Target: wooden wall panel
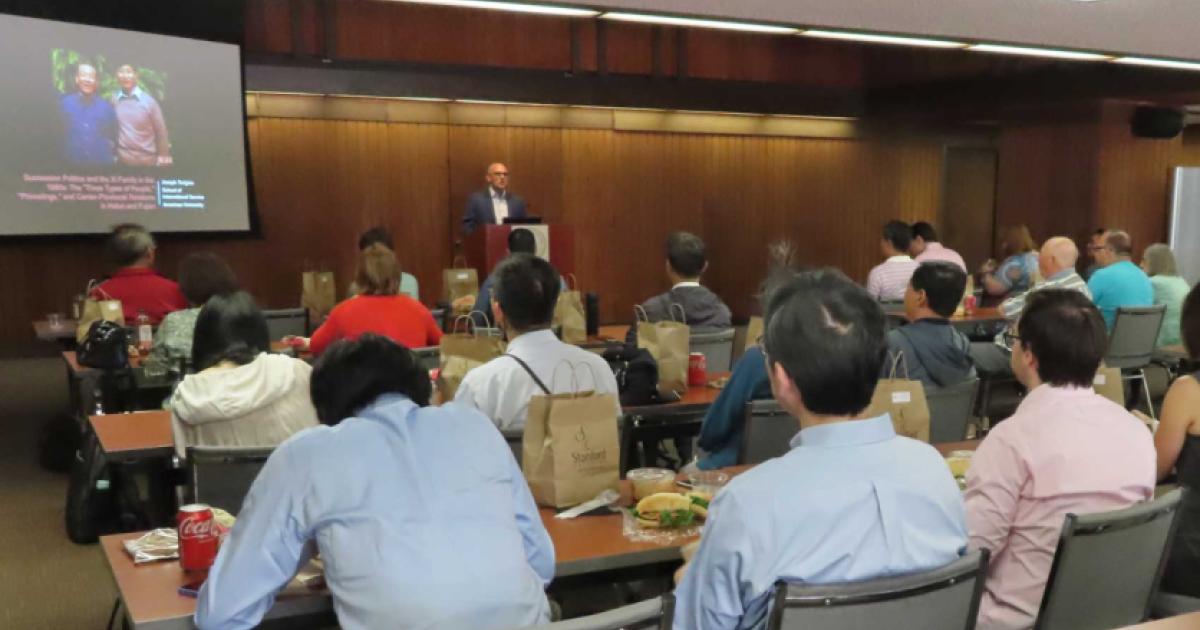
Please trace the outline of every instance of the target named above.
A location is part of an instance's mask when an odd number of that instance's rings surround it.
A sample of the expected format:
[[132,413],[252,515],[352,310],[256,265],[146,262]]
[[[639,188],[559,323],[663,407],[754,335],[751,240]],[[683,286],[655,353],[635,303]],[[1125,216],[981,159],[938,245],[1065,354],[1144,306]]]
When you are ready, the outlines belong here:
[[1169,195],[1172,167],[1178,164],[1184,143],[1182,136],[1167,140],[1138,138],[1132,135],[1128,122],[1134,108],[1133,104],[1111,104],[1106,106],[1100,134],[1100,150],[1097,176],[1098,200],[1095,223],[1101,226],[1123,228],[1133,236],[1135,255],[1139,259],[1142,250],[1148,245],[1165,240],[1170,207]]

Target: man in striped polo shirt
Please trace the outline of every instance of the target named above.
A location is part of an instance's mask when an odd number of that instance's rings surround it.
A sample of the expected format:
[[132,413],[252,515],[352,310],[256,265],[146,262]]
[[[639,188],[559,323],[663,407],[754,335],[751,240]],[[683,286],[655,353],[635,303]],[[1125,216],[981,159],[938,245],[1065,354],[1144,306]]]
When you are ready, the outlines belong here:
[[868,276],[866,287],[868,294],[880,301],[902,301],[908,284],[918,265],[908,254],[911,241],[911,230],[907,223],[896,220],[888,222],[883,228],[880,249],[886,260],[872,269]]
[[[1053,288],[1075,290],[1092,299],[1086,281],[1074,270],[1079,253],[1075,244],[1070,238],[1059,236],[1048,239],[1042,246],[1039,256],[1039,270],[1045,280],[1028,291],[1004,300],[998,307],[1009,323],[1009,328],[1014,329],[1023,310],[1028,296],[1037,291]],[[1000,332],[993,342],[976,342],[971,345],[970,353],[980,375],[1012,375],[1011,360],[1012,349],[1004,342],[1004,331]]]

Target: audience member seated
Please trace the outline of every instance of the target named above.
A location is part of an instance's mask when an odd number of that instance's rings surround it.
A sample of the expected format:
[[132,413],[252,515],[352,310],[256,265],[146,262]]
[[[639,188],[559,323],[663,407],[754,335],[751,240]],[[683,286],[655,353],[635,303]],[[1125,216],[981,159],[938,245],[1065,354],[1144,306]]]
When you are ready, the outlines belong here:
[[[491,304],[492,300],[492,288],[494,284],[494,277],[490,274],[480,286],[479,291],[475,299],[471,316],[477,326],[492,326]],[[532,255],[536,253],[536,242],[533,232],[524,228],[514,228],[509,233],[507,240],[507,248],[509,254],[523,253]],[[563,291],[567,288],[566,282],[560,277],[560,286]]]
[[771,387],[780,405],[797,419],[800,428],[789,453],[739,474],[714,499],[697,553],[684,571],[676,593],[675,630],[713,630],[759,627],[767,614],[771,590],[778,580],[826,583],[864,580],[931,569],[954,561],[966,547],[966,532],[961,495],[941,455],[930,445],[895,435],[890,416],[865,417],[886,354],[885,315],[871,296],[834,269],[800,273],[768,290],[763,341]]
[[953,263],[966,273],[967,269],[963,258],[955,251],[946,247],[939,242],[936,230],[930,223],[922,221],[913,224],[911,229],[912,233],[912,239],[909,250],[915,261],[919,263],[939,261]]
[[971,546],[991,550],[991,559],[978,621],[980,630],[1030,628],[1036,618],[1066,513],[1085,514],[1120,509],[1153,497],[1155,456],[1150,431],[1129,412],[1093,391],[1093,380],[1107,346],[1107,335],[1098,310],[1082,293],[1064,289],[1046,289],[1031,294],[1019,321],[1012,354],[1013,372],[1029,391],[1013,416],[996,425],[979,446],[967,475],[965,497]]
[[252,485],[235,526],[223,544],[199,594],[194,622],[200,628],[254,627],[270,608],[276,595],[317,550],[341,628],[512,628],[548,623],[549,608],[544,589],[554,577],[555,552],[523,476],[501,434],[477,411],[451,404],[430,408],[431,381],[410,352],[385,338],[370,334],[334,345],[318,362],[312,374],[312,397],[322,425],[293,436],[276,449]]
[[908,225],[901,221],[890,221],[883,227],[880,250],[885,258],[884,262],[876,266],[870,271],[866,285],[868,293],[877,300],[895,302],[902,301],[909,281],[918,264],[907,253],[911,244],[911,231]]
[[266,320],[250,295],[244,292],[213,296],[200,311],[196,321],[192,354],[197,373],[185,376],[169,400],[178,451],[182,456],[187,446],[270,446],[278,444],[294,433],[318,423],[309,395],[310,366],[304,361],[268,352],[270,342]]
[[146,229],[137,224],[122,224],[114,228],[106,247],[107,254],[111,261],[119,267],[110,278],[94,287],[88,296],[94,300],[120,300],[127,325],[134,325],[139,314],[145,312],[152,324],[157,326],[168,313],[186,308],[188,304],[177,283],[161,276],[154,269],[157,248],[154,239]]
[[1174,254],[1167,244],[1158,243],[1145,248],[1140,267],[1149,276],[1154,295],[1154,304],[1167,306],[1157,344],[1159,347],[1177,345],[1181,343],[1180,331],[1181,309],[1190,288],[1187,281],[1178,275]]
[[[358,242],[358,249],[360,253],[364,251],[373,245],[381,245],[394,252],[395,252],[394,240],[389,230],[381,226],[377,226],[363,232],[360,236]],[[419,287],[417,279],[413,275],[402,271],[398,287],[398,292],[419,301]],[[363,292],[355,280],[348,289],[348,297],[353,297]]]
[[1097,228],[1090,236],[1087,246],[1087,250],[1088,258],[1091,262],[1082,274],[1084,281],[1089,280],[1091,276],[1100,266],[1096,259],[1096,252],[1104,248],[1105,237],[1108,231],[1106,228]]
[[1005,296],[1016,296],[1026,291],[1036,283],[1035,275],[1038,270],[1038,255],[1035,244],[1027,227],[1019,225],[1008,229],[1002,246],[1002,252],[1007,256],[998,267],[994,260],[989,260],[981,267],[980,272],[983,287],[987,295],[996,297]]
[[[1007,298],[999,305],[999,309],[1009,324],[1006,330],[1013,330],[1029,296],[1038,291],[1049,289],[1064,289],[1076,291],[1091,299],[1091,294],[1086,283],[1075,270],[1079,252],[1075,244],[1070,238],[1058,236],[1048,239],[1043,245],[1038,258],[1038,265],[1043,281],[1033,286],[1029,291]],[[1012,376],[1011,349],[1004,330],[991,342],[975,342],[971,344],[971,355],[978,372],[985,376]]]
[[[670,234],[666,244],[666,276],[673,286],[667,292],[653,297],[641,304],[650,322],[676,319],[680,316],[678,307],[672,312],[673,305],[680,305],[686,323],[694,330],[699,329],[717,330],[730,328],[732,324],[731,311],[718,295],[700,284],[701,277],[708,267],[705,242],[697,236],[687,232],[678,231]],[[636,326],[630,328],[627,339],[631,342],[636,341]]]
[[1111,330],[1115,322],[1117,308],[1123,307],[1140,307],[1154,305],[1154,289],[1145,272],[1132,262],[1132,243],[1129,235],[1125,231],[1115,230],[1106,233],[1104,246],[1093,254],[1100,268],[1095,271],[1087,282],[1094,301],[1103,316],[1107,329]]
[[966,272],[955,264],[946,262],[928,262],[921,264],[913,274],[905,293],[904,306],[908,324],[888,332],[889,360],[885,362],[881,375],[886,378],[890,375],[892,359],[900,357],[898,377],[903,378],[907,367],[907,378],[921,381],[926,388],[950,387],[973,377],[975,372],[970,355],[970,341],[952,325],[949,319],[962,299],[966,283]]
[[[1160,587],[1164,591],[1200,598],[1200,371],[1179,378],[1171,386],[1163,402],[1159,424],[1154,440],[1157,453],[1157,474],[1160,482],[1176,471],[1178,482],[1190,490],[1185,497],[1170,554]],[[1200,288],[1194,288],[1185,300],[1181,321],[1181,334],[1191,362],[1200,362]]]
[[[503,328],[509,341],[506,354],[468,372],[457,390],[455,401],[482,411],[502,430],[520,430],[524,428],[530,399],[535,395],[593,391],[599,394],[618,394],[619,390],[612,370],[600,356],[559,340],[550,329],[554,310],[560,290],[560,276],[550,263],[534,255],[520,253],[508,256],[494,271],[493,314],[498,325]],[[570,365],[573,376],[566,370],[556,370],[563,362]],[[615,414],[622,413],[618,401]]]
[[196,321],[202,306],[214,295],[226,295],[238,289],[236,276],[230,267],[217,255],[205,252],[187,255],[179,266],[179,286],[189,305],[187,309],[171,312],[165,316],[154,335],[153,345],[147,360],[168,364],[177,364],[181,361],[191,361],[193,336]]
[[397,293],[400,271],[394,252],[379,243],[369,246],[361,252],[356,282],[362,293],[335,306],[325,321],[314,333],[307,345],[314,355],[319,355],[334,342],[341,339],[352,339],[369,332],[383,335],[409,348],[435,346],[441,341],[442,331],[429,310],[420,303],[407,295]]

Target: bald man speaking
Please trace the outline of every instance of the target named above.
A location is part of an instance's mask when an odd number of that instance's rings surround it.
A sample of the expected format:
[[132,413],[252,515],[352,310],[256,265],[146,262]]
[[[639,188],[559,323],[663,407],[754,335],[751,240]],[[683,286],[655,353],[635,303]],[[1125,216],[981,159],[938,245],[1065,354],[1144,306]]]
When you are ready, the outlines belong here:
[[[1087,284],[1074,268],[1080,253],[1071,238],[1059,236],[1048,239],[1040,249],[1038,263],[1040,272],[1044,280],[1024,293],[1007,299],[998,306],[1009,324],[1009,329],[1014,330],[1028,296],[1037,291],[1047,289],[1067,289],[1081,292],[1090,299],[1092,297]],[[1012,349],[1005,343],[1003,330],[992,343],[982,342],[972,343],[970,353],[980,375],[1012,375],[1010,361]]]
[[523,199],[508,191],[509,175],[507,167],[501,163],[493,163],[487,167],[486,180],[488,185],[485,189],[475,192],[469,197],[463,219],[463,234],[469,234],[482,225],[496,225],[503,224],[506,218],[521,218],[526,216],[526,205]]

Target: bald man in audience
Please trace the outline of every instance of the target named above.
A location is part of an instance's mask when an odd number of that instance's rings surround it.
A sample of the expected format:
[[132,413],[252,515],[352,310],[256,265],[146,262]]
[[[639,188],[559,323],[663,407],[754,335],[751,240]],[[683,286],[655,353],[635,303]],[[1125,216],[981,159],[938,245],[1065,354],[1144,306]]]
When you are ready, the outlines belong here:
[[485,179],[488,185],[485,189],[475,192],[469,197],[463,219],[463,235],[471,233],[479,227],[485,225],[502,225],[507,218],[522,218],[526,216],[526,204],[523,199],[509,191],[509,171],[503,163],[494,163],[488,166]]
[[[1091,298],[1088,285],[1076,271],[1075,266],[1080,254],[1072,239],[1058,235],[1047,240],[1041,248],[1038,261],[1039,269],[1044,281],[1034,286],[1031,290],[1004,300],[999,307],[1011,329],[1015,329],[1017,320],[1025,306],[1027,298],[1036,291],[1057,288],[1077,291]],[[1003,330],[992,342],[972,342],[971,355],[977,370],[981,375],[1011,376],[1011,348],[1006,341]]]
[[1117,309],[1124,307],[1140,307],[1153,305],[1154,294],[1152,284],[1144,271],[1132,262],[1132,240],[1128,233],[1120,230],[1110,230],[1104,237],[1103,246],[1093,253],[1099,267],[1088,280],[1088,286],[1094,301],[1101,311],[1107,329],[1111,331],[1115,323]]

